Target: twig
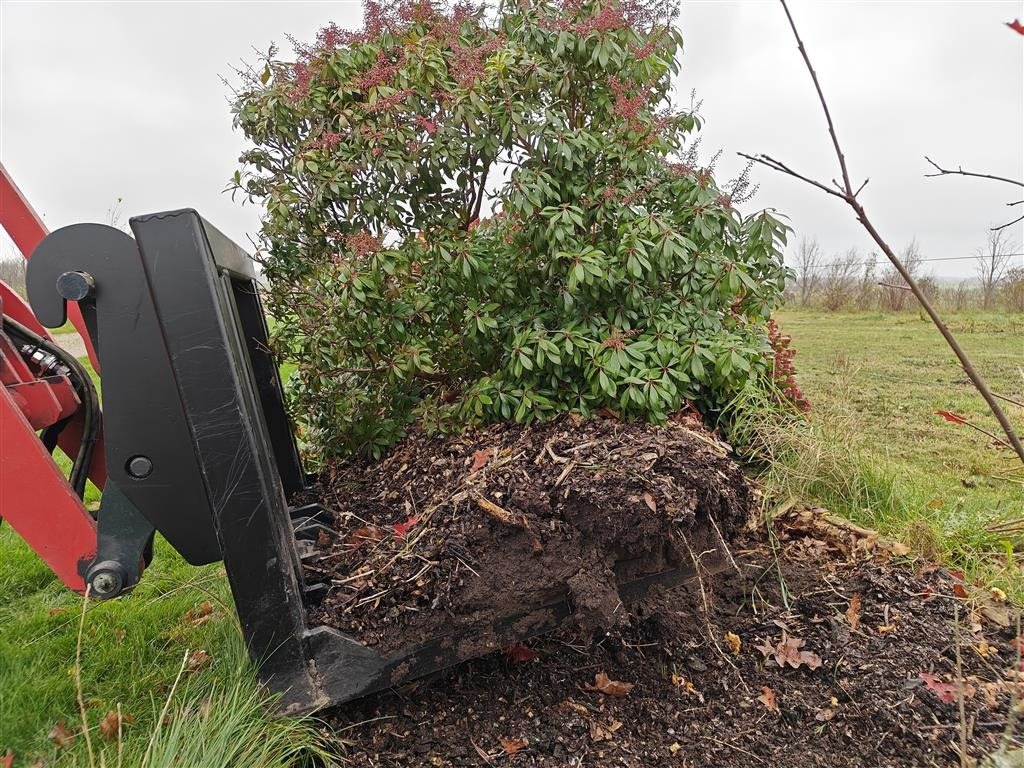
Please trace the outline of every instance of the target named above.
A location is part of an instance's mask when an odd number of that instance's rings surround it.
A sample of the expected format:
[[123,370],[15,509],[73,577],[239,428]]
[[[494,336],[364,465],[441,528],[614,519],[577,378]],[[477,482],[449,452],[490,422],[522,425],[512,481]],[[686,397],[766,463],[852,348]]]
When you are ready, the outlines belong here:
[[171,704],[174,695],[186,668],[190,656],[191,650],[186,648],[180,668],[169,692],[150,738],[147,748],[140,763],[140,768],[147,768],[148,761],[157,736],[163,728],[163,724]]
[[882,282],[878,282],[877,285],[888,288],[906,291],[911,291],[910,287],[903,285],[893,284]]
[[87,585],[83,600],[76,646],[74,677],[76,689],[76,697],[82,724],[83,735],[86,743],[90,768],[95,768],[94,756],[89,731],[88,718],[84,701],[81,673],[81,656],[85,617],[92,585]]
[[965,708],[965,699],[962,660],[962,653],[960,629],[959,603],[954,603],[954,636],[956,656],[957,691],[960,731],[960,762],[962,768],[967,768],[968,764],[967,745],[967,726]]
[[[795,177],[841,199],[854,211],[859,222],[890,261],[931,319],[961,363],[966,373],[999,423],[1020,460],[1024,464],[1024,448],[1013,427],[982,377],[976,370],[972,362],[907,269],[870,220],[865,209],[857,198],[828,105],[817,76],[789,9],[786,0],[780,0],[798,47],[814,86],[828,126],[829,133],[841,171],[842,184],[835,189],[798,173],[781,162],[766,155],[752,156],[740,153],[743,157],[782,173]],[[1014,184],[1019,183],[1008,179],[1000,179]]]
[[944,169],[927,156],[925,156],[926,161],[936,169],[938,173],[925,174],[926,177],[935,177],[947,175],[960,175],[970,177],[981,178],[1003,182],[1022,187],[1024,187],[1024,181],[988,174],[966,171],[959,167],[955,170]]

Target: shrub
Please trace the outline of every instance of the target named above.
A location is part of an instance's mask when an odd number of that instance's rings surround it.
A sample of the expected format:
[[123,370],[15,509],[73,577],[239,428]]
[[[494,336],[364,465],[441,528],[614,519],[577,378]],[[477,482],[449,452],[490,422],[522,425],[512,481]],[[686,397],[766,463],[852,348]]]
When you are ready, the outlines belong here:
[[608,407],[627,417],[661,421],[686,401],[717,410],[747,385],[772,387],[766,321],[781,299],[786,274],[779,251],[788,229],[766,212],[744,217],[735,207],[748,187],[745,175],[727,190],[716,185],[710,169],[698,167],[689,134],[700,126],[694,110],[673,111],[668,103],[682,40],[665,9],[640,0],[509,0],[500,11],[425,2],[366,6],[364,30],[349,33],[330,25],[289,64],[272,52],[242,87],[236,103],[236,122],[253,143],[235,177],[235,187],[266,206],[260,246],[277,349],[297,367],[291,386],[295,414],[311,443],[328,455],[381,451],[398,439],[414,418],[435,429],[505,418],[527,423],[568,411],[586,414]]

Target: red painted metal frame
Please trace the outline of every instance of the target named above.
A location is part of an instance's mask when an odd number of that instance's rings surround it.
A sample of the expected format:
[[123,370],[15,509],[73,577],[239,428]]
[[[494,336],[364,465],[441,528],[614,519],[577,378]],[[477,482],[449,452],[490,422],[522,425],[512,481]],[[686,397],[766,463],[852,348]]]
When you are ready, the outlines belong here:
[[[15,184],[1,163],[0,166],[0,223],[26,260],[30,258],[32,252],[48,233],[48,229]],[[85,344],[90,361],[96,371],[100,371],[99,362],[89,334],[77,303],[68,301],[68,314],[69,318]],[[16,309],[9,306],[8,313],[17,320],[45,338],[50,338],[46,329],[29,313],[28,317],[16,315]],[[7,301],[7,296],[0,295],[0,299]]]
[[[66,585],[77,592],[85,592],[84,574],[86,565],[95,558],[97,547],[97,525],[35,432],[67,417],[73,420],[61,431],[59,446],[69,456],[75,456],[82,441],[83,421],[79,399],[68,379],[62,376],[39,376],[39,367],[23,359],[17,347],[0,329],[0,520],[6,520]],[[47,233],[46,227],[19,191],[4,168],[0,164],[0,223],[26,259]],[[46,339],[51,339],[20,295],[0,280],[0,311]],[[90,359],[98,371],[96,354],[77,304],[69,303],[69,317],[85,343]],[[101,488],[106,478],[102,441],[95,448],[88,476]]]
[[80,593],[85,591],[84,566],[95,557],[97,545],[96,525],[23,414],[6,387],[0,386],[0,461],[2,465],[0,476],[0,514],[68,587]]

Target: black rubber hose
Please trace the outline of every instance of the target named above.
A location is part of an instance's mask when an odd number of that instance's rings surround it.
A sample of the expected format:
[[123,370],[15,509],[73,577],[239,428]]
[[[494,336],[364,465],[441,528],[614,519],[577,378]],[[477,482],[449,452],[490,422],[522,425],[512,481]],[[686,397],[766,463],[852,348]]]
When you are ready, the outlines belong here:
[[[3,325],[9,334],[19,337],[28,344],[53,356],[68,369],[71,382],[81,401],[84,414],[82,439],[69,476],[69,482],[75,492],[80,498],[84,498],[85,487],[98,433],[100,411],[99,400],[94,384],[88,372],[76,358],[57,345],[40,336],[14,319],[3,315]],[[47,435],[44,431],[47,439],[43,442],[49,443],[55,439],[55,433]]]

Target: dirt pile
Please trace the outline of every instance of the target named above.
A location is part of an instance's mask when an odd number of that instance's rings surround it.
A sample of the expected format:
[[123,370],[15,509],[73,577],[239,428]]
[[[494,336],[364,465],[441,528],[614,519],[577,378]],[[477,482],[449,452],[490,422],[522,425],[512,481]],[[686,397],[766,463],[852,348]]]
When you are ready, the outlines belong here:
[[605,634],[574,628],[459,666],[434,680],[419,682],[342,708],[327,716],[345,742],[347,766],[620,766],[861,766],[865,768],[960,765],[958,746],[963,730],[971,756],[979,757],[997,748],[1007,719],[1018,662],[1017,641],[1010,610],[997,593],[969,586],[934,566],[908,568],[890,559],[901,554],[869,532],[831,519],[819,510],[793,509],[776,520],[770,534],[763,527],[733,542],[738,569],[687,589],[678,588],[650,595],[624,624]]
[[746,520],[751,502],[751,489],[720,441],[693,421],[660,427],[602,418],[585,421],[568,418],[535,427],[497,425],[447,440],[414,433],[382,462],[348,462],[329,468],[318,492],[321,502],[336,511],[335,533],[321,535],[314,555],[305,559],[307,582],[327,585],[327,594],[313,612],[312,623],[330,625],[385,653],[434,636],[546,605],[568,594],[578,624],[591,628],[609,629],[628,620],[616,586],[670,569],[689,568],[720,548]]

